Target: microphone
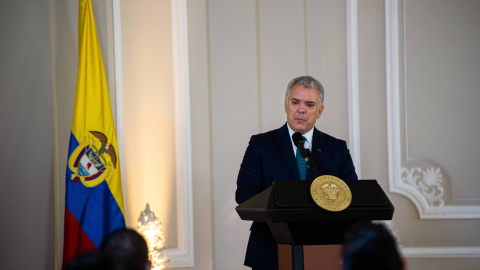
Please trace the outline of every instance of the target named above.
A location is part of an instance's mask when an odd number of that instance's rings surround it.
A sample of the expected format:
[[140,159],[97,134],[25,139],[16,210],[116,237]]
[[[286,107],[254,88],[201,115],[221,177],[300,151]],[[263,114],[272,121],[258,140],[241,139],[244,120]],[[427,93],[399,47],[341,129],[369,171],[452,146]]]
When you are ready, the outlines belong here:
[[300,154],[305,160],[308,166],[313,169],[314,173],[317,178],[317,173],[316,169],[314,165],[312,154],[310,150],[311,149],[305,148],[305,141],[302,136],[300,132],[296,132],[292,135],[292,139],[294,143],[299,150]]

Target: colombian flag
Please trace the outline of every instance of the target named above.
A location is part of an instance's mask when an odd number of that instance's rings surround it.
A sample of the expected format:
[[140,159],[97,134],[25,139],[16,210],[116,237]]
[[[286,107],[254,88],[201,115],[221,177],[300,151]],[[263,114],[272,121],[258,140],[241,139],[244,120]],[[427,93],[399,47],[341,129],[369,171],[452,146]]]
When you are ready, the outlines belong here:
[[79,52],[78,72],[72,124],[72,132],[70,138],[66,176],[66,181],[63,267],[76,255],[86,251],[98,249],[105,236],[117,229],[125,227],[125,215],[117,141],[100,47],[98,42],[95,24],[90,0],[79,0],[78,32]]

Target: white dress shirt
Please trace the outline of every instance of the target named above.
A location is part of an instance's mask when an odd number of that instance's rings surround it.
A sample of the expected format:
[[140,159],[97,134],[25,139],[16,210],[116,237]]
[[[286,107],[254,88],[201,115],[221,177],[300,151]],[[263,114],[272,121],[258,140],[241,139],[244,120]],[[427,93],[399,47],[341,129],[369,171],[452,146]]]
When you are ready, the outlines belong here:
[[[306,138],[307,141],[305,142],[304,147],[310,149],[311,151],[312,147],[312,142],[313,132],[314,128],[313,128],[303,135],[302,136]],[[297,148],[292,139],[292,135],[296,132],[290,128],[287,121],[288,132],[289,130],[290,139],[292,144],[292,148],[295,156],[296,156]]]

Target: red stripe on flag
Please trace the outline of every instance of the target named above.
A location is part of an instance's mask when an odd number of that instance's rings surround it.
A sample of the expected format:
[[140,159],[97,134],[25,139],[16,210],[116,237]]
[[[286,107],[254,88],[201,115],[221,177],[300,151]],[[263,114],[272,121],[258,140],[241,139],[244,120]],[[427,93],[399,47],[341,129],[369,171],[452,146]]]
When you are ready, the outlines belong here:
[[94,250],[98,250],[97,248],[90,239],[84,232],[79,223],[72,213],[65,207],[64,245],[63,262],[63,268],[65,268],[70,261],[77,255],[85,252]]

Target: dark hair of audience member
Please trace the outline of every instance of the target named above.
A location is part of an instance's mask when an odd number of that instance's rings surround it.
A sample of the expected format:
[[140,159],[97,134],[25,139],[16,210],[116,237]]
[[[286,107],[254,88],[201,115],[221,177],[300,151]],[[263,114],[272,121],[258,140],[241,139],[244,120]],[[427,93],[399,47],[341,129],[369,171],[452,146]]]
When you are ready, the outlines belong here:
[[132,229],[120,229],[107,236],[104,240],[101,246],[100,251],[102,255],[102,261],[105,269],[112,270],[141,270],[150,269],[150,263],[148,259],[148,247],[146,242],[142,235]]
[[346,233],[344,246],[343,249],[343,270],[370,269],[397,270],[404,270],[404,263],[398,251],[396,241],[384,225],[378,224],[367,223],[365,224],[359,224],[353,227]]

